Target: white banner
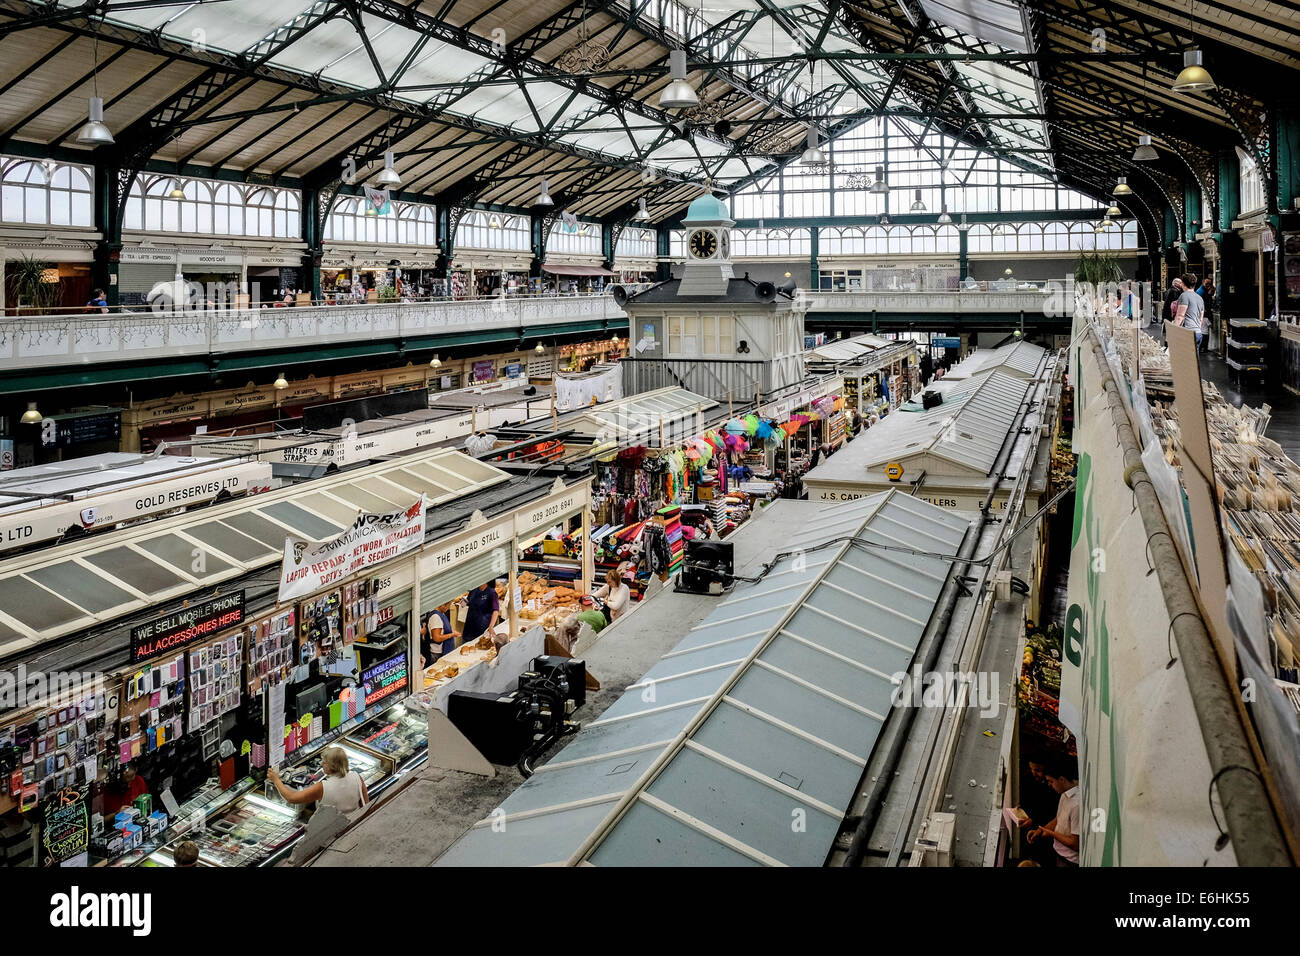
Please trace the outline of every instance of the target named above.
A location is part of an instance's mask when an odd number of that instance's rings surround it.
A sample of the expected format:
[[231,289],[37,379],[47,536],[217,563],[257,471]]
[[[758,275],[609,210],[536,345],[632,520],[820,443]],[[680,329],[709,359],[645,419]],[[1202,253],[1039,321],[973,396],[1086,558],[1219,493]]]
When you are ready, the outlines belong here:
[[281,603],[323,590],[355,573],[419,548],[424,542],[427,501],[424,495],[405,510],[381,514],[362,513],[349,528],[335,538],[324,541],[314,541],[293,537],[286,537],[278,599]]
[[1076,353],[1074,452],[1079,454],[1061,680],[1060,719],[1076,737],[1079,758],[1082,862],[1085,866],[1173,866],[1236,865],[1231,849],[1214,850],[1218,833],[1207,798],[1211,774],[1182,663],[1169,664],[1178,649],[1169,635],[1170,619],[1157,575],[1146,573],[1146,529],[1124,478],[1125,466],[1090,336],[1084,336]]

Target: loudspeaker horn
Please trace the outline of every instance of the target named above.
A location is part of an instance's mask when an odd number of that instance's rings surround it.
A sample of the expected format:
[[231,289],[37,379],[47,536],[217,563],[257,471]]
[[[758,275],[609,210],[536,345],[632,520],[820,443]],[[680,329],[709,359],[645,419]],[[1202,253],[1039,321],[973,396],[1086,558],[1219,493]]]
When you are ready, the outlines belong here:
[[630,297],[628,290],[623,285],[619,284],[612,287],[612,295],[615,302],[620,308],[624,306]]
[[755,287],[755,294],[758,299],[763,302],[769,302],[774,300],[777,295],[777,288],[772,282],[766,281],[757,283]]
[[797,288],[797,283],[794,278],[790,278],[784,283],[777,287],[778,291],[792,295]]

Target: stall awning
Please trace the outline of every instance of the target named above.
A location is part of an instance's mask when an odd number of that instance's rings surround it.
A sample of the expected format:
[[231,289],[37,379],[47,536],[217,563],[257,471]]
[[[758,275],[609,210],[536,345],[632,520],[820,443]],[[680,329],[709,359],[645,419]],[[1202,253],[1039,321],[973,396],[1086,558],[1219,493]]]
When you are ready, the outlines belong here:
[[599,266],[554,264],[544,263],[541,268],[548,274],[574,277],[579,276],[607,276],[612,277],[618,274]]

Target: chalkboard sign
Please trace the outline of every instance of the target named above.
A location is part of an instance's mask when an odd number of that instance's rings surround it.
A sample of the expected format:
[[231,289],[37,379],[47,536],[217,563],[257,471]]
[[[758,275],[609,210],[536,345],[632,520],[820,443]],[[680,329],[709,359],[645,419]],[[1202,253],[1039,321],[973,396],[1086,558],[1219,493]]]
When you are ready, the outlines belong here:
[[44,866],[55,866],[87,852],[89,848],[89,785],[58,789],[42,806],[41,825],[42,862]]

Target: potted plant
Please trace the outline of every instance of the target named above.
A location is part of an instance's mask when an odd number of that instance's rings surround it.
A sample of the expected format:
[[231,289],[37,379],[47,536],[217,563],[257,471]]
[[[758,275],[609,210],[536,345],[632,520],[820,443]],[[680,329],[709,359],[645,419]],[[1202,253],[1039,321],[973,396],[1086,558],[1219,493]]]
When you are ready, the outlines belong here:
[[[20,259],[7,265],[6,272],[11,277],[19,308],[40,312],[49,312],[60,301],[61,281],[57,276],[57,268],[49,263],[30,256],[25,256]],[[54,273],[54,281],[50,281],[50,272]]]
[[395,287],[391,284],[387,284],[377,289],[377,298],[380,303],[390,303],[398,301],[398,296]]

